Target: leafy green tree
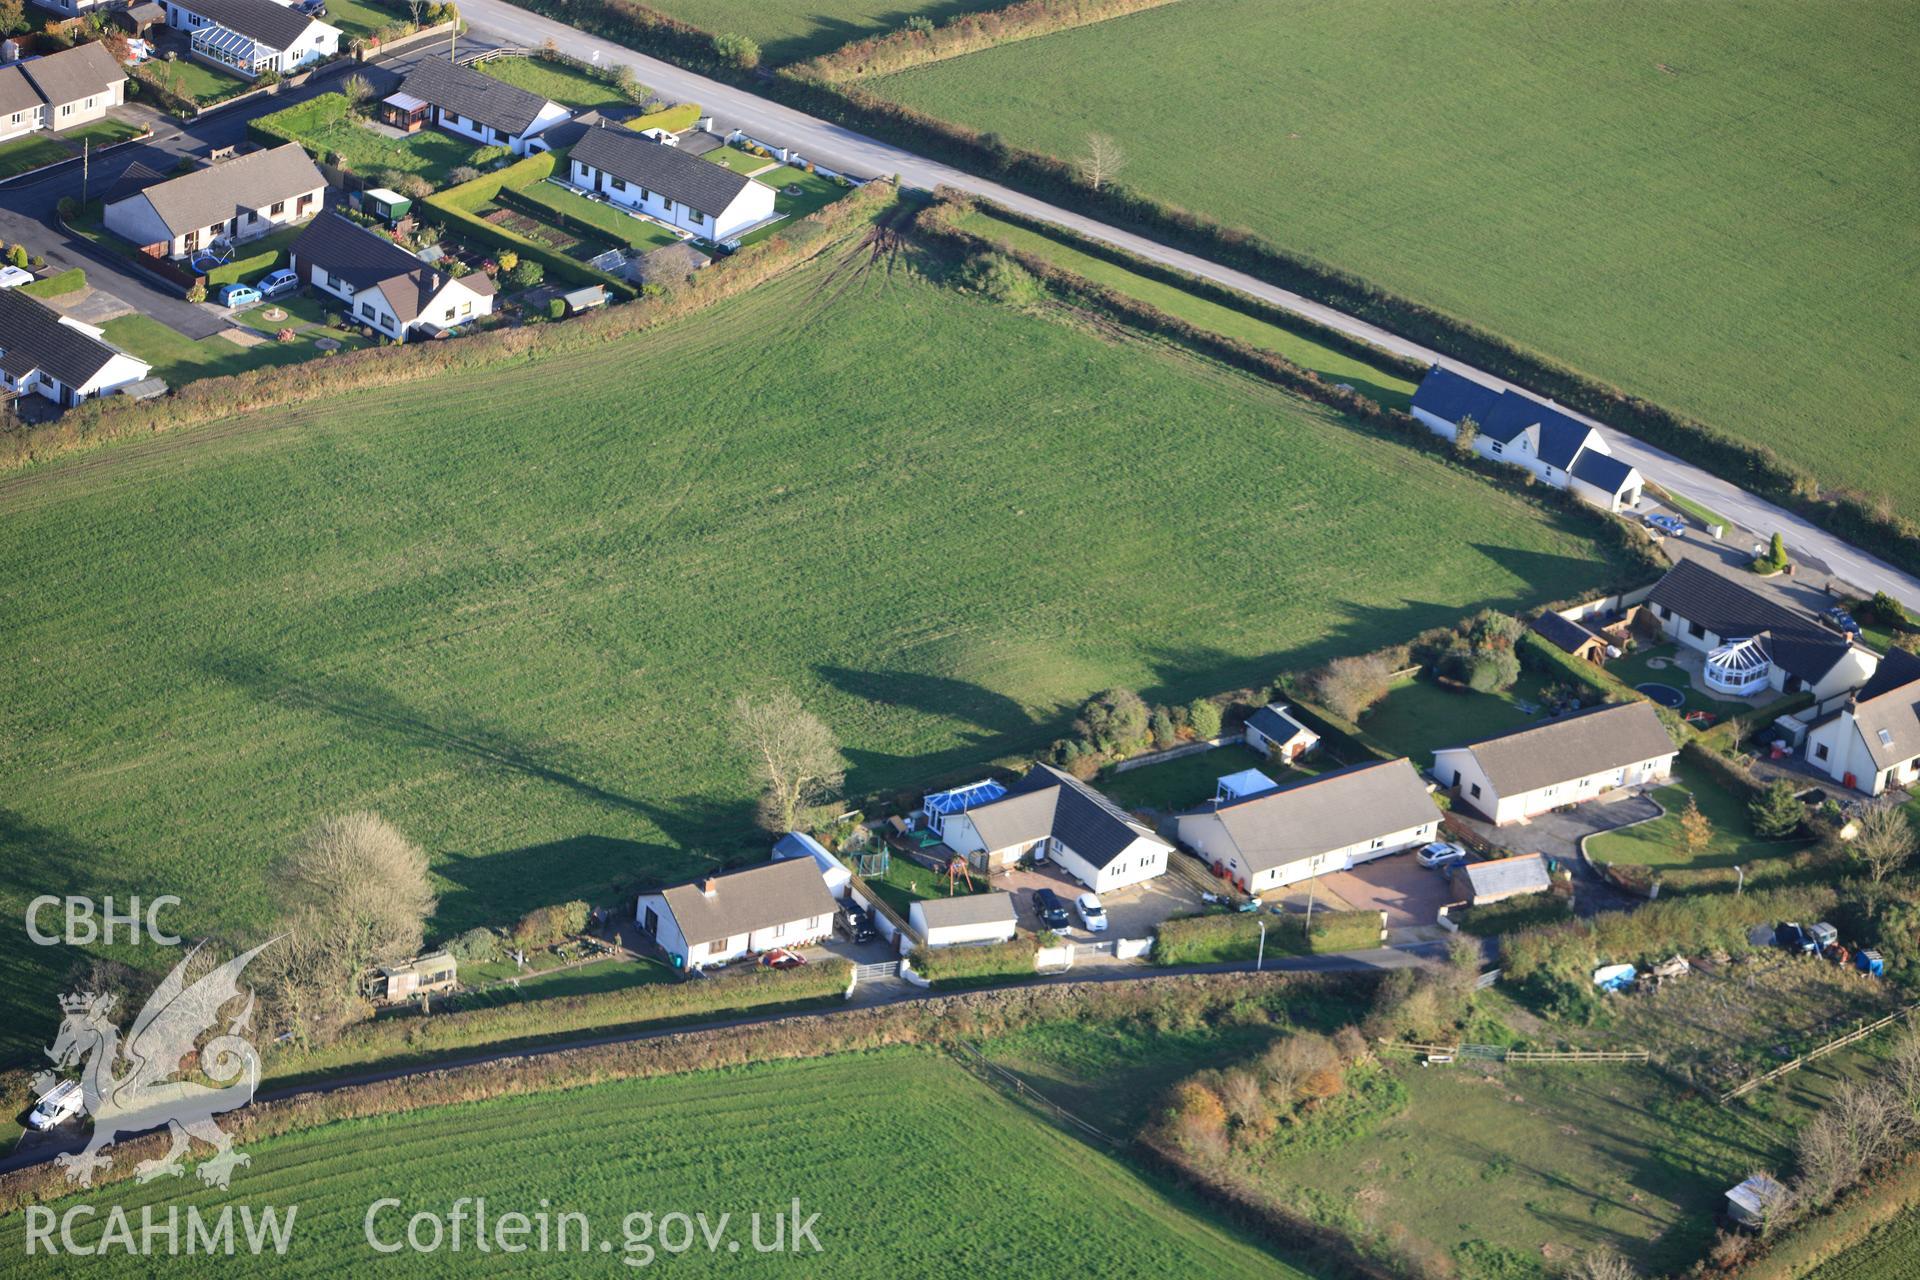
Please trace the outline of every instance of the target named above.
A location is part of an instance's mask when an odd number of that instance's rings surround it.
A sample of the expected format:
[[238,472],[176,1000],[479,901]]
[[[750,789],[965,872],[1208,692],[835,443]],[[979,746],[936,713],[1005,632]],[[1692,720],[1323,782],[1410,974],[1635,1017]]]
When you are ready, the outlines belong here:
[[1168,710],[1164,707],[1155,707],[1151,714],[1149,727],[1153,745],[1158,749],[1164,749],[1172,746],[1177,739],[1176,730]]
[[1195,736],[1200,739],[1210,739],[1219,735],[1222,725],[1221,709],[1217,704],[1206,698],[1197,698],[1188,706],[1188,719]]
[[758,66],[761,60],[761,49],[757,42],[748,37],[729,32],[716,35],[713,39],[712,46],[715,54],[724,61],[742,70],[750,70]]
[[1794,785],[1785,779],[1776,781],[1758,798],[1749,805],[1749,815],[1755,834],[1766,839],[1782,839],[1790,837],[1798,831],[1804,819],[1804,804],[1796,797]]
[[1103,754],[1110,756],[1122,756],[1134,753],[1146,742],[1149,731],[1149,711],[1143,700],[1131,690],[1117,688],[1104,691],[1087,702],[1074,726],[1084,741]]

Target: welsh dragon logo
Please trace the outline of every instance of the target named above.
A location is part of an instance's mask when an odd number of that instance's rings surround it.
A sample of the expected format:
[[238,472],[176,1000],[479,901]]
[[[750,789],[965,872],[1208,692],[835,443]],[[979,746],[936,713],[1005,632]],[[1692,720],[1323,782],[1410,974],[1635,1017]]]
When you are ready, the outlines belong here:
[[[71,1184],[91,1186],[95,1170],[111,1166],[112,1158],[100,1153],[120,1138],[166,1127],[172,1143],[165,1155],[136,1165],[136,1180],[145,1182],[164,1174],[183,1175],[182,1159],[194,1138],[214,1148],[214,1154],[197,1167],[198,1177],[209,1186],[227,1187],[234,1169],[249,1162],[213,1118],[250,1103],[258,1084],[261,1061],[243,1032],[249,1031],[254,1002],[251,990],[245,991],[245,1003],[221,1034],[198,1046],[199,1038],[219,1024],[222,1009],[242,996],[239,975],[271,941],[238,956],[189,984],[186,973],[205,942],[196,946],[177,964],[139,1012],[123,1046],[111,1015],[118,998],[108,994],[78,993],[61,997],[64,1019],[53,1045],[46,1052],[59,1069],[81,1064],[84,1108],[92,1120],[92,1135],[84,1150],[55,1157]],[[222,1087],[175,1079],[197,1055],[197,1072]],[[53,1083],[49,1072],[36,1082],[42,1090]]]

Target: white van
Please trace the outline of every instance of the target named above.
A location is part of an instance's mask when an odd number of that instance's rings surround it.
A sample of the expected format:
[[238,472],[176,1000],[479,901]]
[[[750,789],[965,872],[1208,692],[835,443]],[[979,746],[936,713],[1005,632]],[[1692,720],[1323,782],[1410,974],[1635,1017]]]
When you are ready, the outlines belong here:
[[73,1081],[63,1081],[43,1095],[28,1117],[28,1125],[36,1131],[48,1130],[80,1113],[85,1100],[80,1083]]

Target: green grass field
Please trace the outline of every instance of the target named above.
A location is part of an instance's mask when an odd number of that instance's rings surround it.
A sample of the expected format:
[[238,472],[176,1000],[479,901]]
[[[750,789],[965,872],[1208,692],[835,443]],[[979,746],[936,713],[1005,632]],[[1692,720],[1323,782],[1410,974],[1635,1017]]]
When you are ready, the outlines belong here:
[[[1150,345],[1116,341],[960,294],[862,249],[792,273],[688,321],[604,346],[412,385],[338,397],[122,446],[0,481],[0,684],[0,910],[45,893],[177,893],[185,933],[251,931],[272,921],[265,867],[323,813],[375,808],[428,849],[440,878],[435,935],[516,919],[531,907],[688,876],[715,857],[765,858],[744,763],[725,745],[724,710],[741,690],[792,687],[845,743],[851,795],[922,784],[1045,747],[1092,692],[1118,684],[1180,703],[1453,621],[1470,609],[1576,596],[1620,572],[1574,523],[1258,382]],[[61,957],[30,947],[1,956],[8,1057],[51,1029]]]
[[[1301,770],[1284,768],[1239,743],[1120,773],[1110,772],[1101,776],[1095,785],[1114,802],[1129,810],[1148,809],[1170,814],[1180,812],[1214,798],[1219,777],[1249,769],[1257,769],[1283,785],[1306,776]],[[1302,761],[1309,771],[1315,766],[1311,760]]]
[[0,178],[5,178],[69,158],[76,152],[54,137],[35,134],[0,144]]
[[993,0],[662,0],[655,7],[716,34],[732,32],[751,37],[760,43],[766,65],[800,61],[853,41],[901,28],[909,16],[924,15],[939,24],[960,13],[1002,7]]
[[[783,216],[785,221],[774,223],[741,237],[743,244],[750,244],[773,236],[788,222],[808,215],[848,194],[848,189],[829,179],[789,165],[759,175],[755,180],[775,188],[775,212]],[[798,187],[798,194],[790,194],[784,189],[790,186]]]
[[[84,1197],[89,1203],[126,1205],[138,1230],[140,1207],[198,1206],[210,1214],[227,1202],[298,1207],[286,1255],[245,1261],[248,1275],[293,1276],[337,1270],[398,1275],[501,1274],[604,1276],[653,1261],[678,1273],[892,1278],[899,1275],[968,1277],[1026,1272],[1038,1257],[1072,1257],[1075,1274],[1092,1276],[1269,1277],[1304,1280],[1306,1274],[1215,1220],[1207,1207],[1061,1132],[940,1055],[906,1050],[780,1063],[474,1103],[374,1121],[353,1121],[253,1144],[228,1193],[199,1190],[193,1178],[120,1186]],[[581,1228],[570,1230],[568,1251],[482,1254],[474,1249],[470,1218],[463,1253],[375,1255],[364,1232],[371,1205],[384,1196],[403,1201],[375,1214],[375,1239],[404,1238],[409,1215],[422,1210],[445,1216],[462,1196],[485,1196],[489,1213],[584,1213],[593,1247],[580,1250]],[[231,1273],[234,1258],[146,1259],[119,1254],[87,1260],[88,1275],[196,1276]],[[761,1254],[751,1247],[751,1215],[763,1214],[762,1243],[773,1242],[772,1215],[789,1215],[796,1196],[820,1249]],[[21,1214],[0,1223],[0,1275],[45,1275],[47,1258],[26,1258]],[[679,1236],[662,1218],[698,1214],[719,1234],[721,1214],[732,1215],[716,1251],[666,1252]],[[650,1239],[627,1216],[644,1211],[662,1225]]]
[[[1684,757],[1676,760],[1673,773],[1677,785],[1660,788],[1654,796],[1668,812],[1650,822],[1592,837],[1588,844],[1589,855],[1600,861],[1645,866],[1657,870],[1710,867],[1751,866],[1756,861],[1783,856],[1803,846],[1804,841],[1766,841],[1754,836],[1745,802],[1716,783]],[[1690,795],[1713,826],[1713,839],[1703,852],[1690,856],[1686,851],[1679,820]]]
[[365,0],[328,0],[326,22],[341,29],[345,37],[342,42],[343,49],[353,39],[365,39],[384,29],[407,26],[408,18],[405,5],[388,6]]
[[1915,1205],[1876,1230],[1867,1240],[1806,1274],[1805,1280],[1906,1280],[1920,1271],[1920,1205]]
[[1493,695],[1445,687],[1435,681],[1410,677],[1395,682],[1388,694],[1361,718],[1360,726],[1381,746],[1409,757],[1419,769],[1432,767],[1434,750],[1534,725],[1538,718],[1523,711],[1517,703],[1539,706],[1541,688],[1549,682],[1533,671],[1523,671],[1513,688]]
[[1406,409],[1416,385],[1397,373],[1330,348],[1308,337],[1085,252],[1067,241],[1006,222],[983,208],[961,218],[958,226],[983,237],[1035,255],[1063,269],[1082,276],[1199,327],[1279,355],[1311,371],[1330,384],[1347,384],[1389,407]]
[[58,136],[77,150],[83,141],[89,142],[95,150],[134,138],[145,132],[145,126],[116,118],[108,118],[60,132]]
[[749,174],[779,163],[766,157],[756,156],[731,146],[724,146],[705,154],[702,158],[740,174]]
[[177,83],[179,90],[203,105],[230,98],[251,88],[251,81],[183,54],[168,66],[167,71],[177,74],[170,83]]
[[478,69],[492,77],[532,92],[576,110],[597,109],[629,102],[614,87],[575,68],[561,63],[529,57],[507,57],[492,59],[478,64]]
[[1787,455],[1829,480],[1887,494],[1908,515],[1920,515],[1920,451],[1907,447],[1919,422],[1920,368],[1905,341],[1920,319],[1906,266],[1920,256],[1920,166],[1897,164],[1915,120],[1904,71],[1920,56],[1920,8],[1875,0],[1831,12],[1783,0],[1613,7],[1563,3],[1517,6],[1497,0],[1414,7],[1381,0],[1335,6],[1299,0],[1188,0],[1176,5],[910,70],[866,86],[921,110],[1066,158],[1083,152],[1088,131],[1112,134],[1131,155],[1121,182],[1342,267]]
[[299,139],[323,158],[337,152],[354,172],[374,176],[386,170],[420,175],[438,186],[453,168],[466,164],[470,156],[480,148],[480,143],[431,128],[395,140],[349,120],[342,120],[313,129]]

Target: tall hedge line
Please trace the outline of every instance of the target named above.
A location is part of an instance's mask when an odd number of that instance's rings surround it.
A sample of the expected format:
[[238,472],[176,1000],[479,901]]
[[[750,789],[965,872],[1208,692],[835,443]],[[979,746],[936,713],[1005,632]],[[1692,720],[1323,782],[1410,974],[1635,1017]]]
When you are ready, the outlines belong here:
[[1920,523],[1900,515],[1884,499],[1842,491],[1823,493],[1815,476],[1771,451],[1601,381],[1529,348],[1300,253],[1283,249],[1255,234],[1111,182],[1096,191],[1081,182],[1067,161],[1009,145],[1004,139],[891,102],[855,84],[837,83],[794,66],[763,78],[717,57],[712,34],[632,0],[517,0],[520,6],[744,87],[802,110],[1180,248],[1320,301],[1600,419],[1740,485],[1911,572],[1920,572]]
[[533,355],[593,349],[683,318],[741,293],[808,260],[838,241],[836,228],[870,221],[892,203],[895,193],[891,184],[876,182],[863,187],[806,217],[783,224],[773,236],[717,261],[699,274],[699,285],[617,307],[601,308],[563,324],[494,329],[443,342],[415,343],[396,348],[371,347],[315,361],[197,380],[158,400],[137,401],[120,396],[92,398],[52,422],[0,433],[0,471],[20,468],[119,439],[172,431],[248,413],[270,421],[265,411],[337,396],[356,390],[408,384],[445,374],[484,369]]
[[1020,0],[1003,8],[959,14],[943,25],[924,32],[906,28],[852,42],[794,67],[796,74],[831,81],[876,77],[986,49],[996,45],[1033,38],[1163,6],[1174,0]]
[[1037,941],[1032,935],[1021,935],[1010,941],[988,945],[968,945],[932,948],[915,948],[908,961],[916,971],[937,985],[981,984],[1000,979],[1029,978],[1035,976]]

